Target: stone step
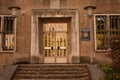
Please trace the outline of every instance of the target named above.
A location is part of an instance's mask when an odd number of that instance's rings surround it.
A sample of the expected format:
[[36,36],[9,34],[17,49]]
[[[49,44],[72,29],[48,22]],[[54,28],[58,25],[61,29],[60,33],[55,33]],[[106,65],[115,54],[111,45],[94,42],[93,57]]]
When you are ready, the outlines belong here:
[[79,74],[74,73],[76,74],[72,73],[62,73],[64,74],[60,73],[49,73],[51,74],[47,73],[49,74],[39,73],[32,73],[34,74],[28,73],[30,74],[16,74],[16,76],[46,76],[50,75],[48,76],[61,75],[66,75],[64,76],[68,75],[72,75],[71,76],[76,75],[80,76],[78,75],[83,76],[88,76],[90,74],[86,73],[82,73],[82,74],[77,73]]
[[68,68],[66,69],[70,68],[68,69],[75,68],[86,68],[82,66],[61,66],[63,65],[59,66],[53,65],[55,66],[20,66],[20,68],[61,68],[62,69],[63,68],[65,69]]
[[17,80],[18,78],[23,79],[78,79],[88,77],[88,74],[87,76],[85,75],[75,75],[71,74],[73,75],[36,75],[32,76],[28,75],[29,76],[25,75],[24,76],[22,75],[17,76],[19,75],[16,75]]
[[57,74],[55,73],[60,74],[78,74],[87,73],[88,71],[87,70],[75,71],[55,71],[57,70],[53,71],[20,71],[22,70],[18,71],[15,73],[20,74],[33,74],[37,73],[42,74]]
[[[89,77],[85,77],[87,78],[74,79],[56,79],[59,80],[90,80]],[[13,80],[57,80],[55,79],[21,79],[16,78],[16,79]]]
[[38,66],[40,67],[19,67],[19,69],[27,69],[25,68],[30,69],[35,69],[33,68],[38,69],[55,69],[53,68],[60,69],[58,68],[63,69],[83,69],[87,67],[77,67],[71,66],[73,67],[68,66],[60,67],[50,67],[48,66],[44,67]]
[[37,68],[39,69],[35,68],[19,68],[20,71],[81,71],[87,69],[85,68],[71,68],[73,69],[67,68]]
[[15,75],[14,75],[12,80],[90,80],[89,72],[88,71],[86,66],[85,65],[77,64],[20,64],[15,73]]
[[23,68],[34,68],[32,67],[36,68],[45,67],[43,68],[47,67],[51,68],[52,67],[58,67],[65,68],[66,67],[73,68],[74,65],[74,68],[82,67],[81,68],[86,66],[82,64],[81,65],[79,64],[71,64],[73,65],[69,64],[29,64],[25,65],[23,64],[18,65]]
[[80,66],[83,67],[81,66],[85,67],[87,65],[85,64],[19,64],[19,66],[30,66],[28,67],[33,66]]

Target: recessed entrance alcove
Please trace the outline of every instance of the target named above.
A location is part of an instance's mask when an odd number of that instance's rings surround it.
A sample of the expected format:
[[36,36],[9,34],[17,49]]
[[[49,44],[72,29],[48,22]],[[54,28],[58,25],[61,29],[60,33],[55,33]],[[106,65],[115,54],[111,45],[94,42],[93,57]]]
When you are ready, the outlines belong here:
[[34,9],[33,11],[32,9],[31,24],[31,63],[79,63],[80,61],[79,43],[79,11],[76,9]]

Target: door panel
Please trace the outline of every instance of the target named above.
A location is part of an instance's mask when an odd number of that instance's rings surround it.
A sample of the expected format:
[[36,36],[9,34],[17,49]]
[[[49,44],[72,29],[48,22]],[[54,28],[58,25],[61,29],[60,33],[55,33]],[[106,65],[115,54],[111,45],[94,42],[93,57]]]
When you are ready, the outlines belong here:
[[66,47],[67,43],[66,45],[67,38],[67,34],[65,33],[56,33],[56,43],[57,55],[55,56],[59,57],[63,57],[67,56],[66,49]]
[[56,34],[47,32],[45,33],[44,34],[44,63],[55,63],[55,46],[54,48],[55,44],[54,41],[55,43],[55,35]]
[[67,56],[68,58],[67,51],[67,22],[66,24],[64,23],[50,23],[43,25],[45,26],[44,31],[44,63],[67,63]]
[[55,56],[54,52],[55,54],[55,42],[54,44],[55,40],[55,36],[54,33],[44,33],[44,56],[47,57],[54,57]]

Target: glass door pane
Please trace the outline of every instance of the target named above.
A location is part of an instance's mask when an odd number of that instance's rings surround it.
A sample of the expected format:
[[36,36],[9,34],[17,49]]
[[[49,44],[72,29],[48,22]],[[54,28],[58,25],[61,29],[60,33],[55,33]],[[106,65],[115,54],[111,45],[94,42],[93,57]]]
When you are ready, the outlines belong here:
[[56,33],[56,48],[57,52],[56,55],[57,53],[56,57],[63,57],[67,56],[66,52],[67,38],[67,34],[65,33]]
[[55,55],[55,42],[54,44],[55,40],[55,34],[53,33],[44,33],[44,56],[47,57],[54,57]]

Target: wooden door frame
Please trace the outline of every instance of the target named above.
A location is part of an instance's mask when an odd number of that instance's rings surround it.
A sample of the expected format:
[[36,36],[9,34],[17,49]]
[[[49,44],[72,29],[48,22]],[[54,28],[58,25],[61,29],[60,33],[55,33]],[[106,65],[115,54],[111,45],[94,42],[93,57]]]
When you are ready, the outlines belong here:
[[[43,28],[44,26],[43,26],[44,23],[67,23],[67,32],[60,32],[59,31],[58,32],[57,31],[55,32],[55,38],[57,33],[66,33],[67,34],[67,42],[68,42],[68,40],[69,38],[68,38],[68,34],[70,29],[69,29],[70,27],[68,26],[70,22],[70,20],[71,18],[39,18],[41,22],[40,22],[42,25],[40,26],[41,28],[40,29],[42,29],[41,31],[42,31],[41,33],[43,34],[40,34],[39,36],[42,36],[42,40],[43,40],[43,36],[42,35],[44,35],[45,32],[43,32]],[[42,58],[43,63],[45,63],[44,60],[45,58],[43,54],[44,54],[44,51],[43,50],[44,50],[44,46],[42,46],[43,47],[42,50],[39,50],[43,52],[41,53],[43,57]],[[66,46],[67,47],[66,51],[67,50],[67,57],[66,57],[67,58],[67,62],[66,63],[68,63],[69,62],[69,53],[68,53],[69,51],[68,50],[69,50],[68,46]],[[55,55],[55,64],[57,61],[56,61],[57,59]],[[41,39],[41,37],[40,38]],[[68,43],[67,44],[68,45]],[[43,41],[42,41],[43,42]],[[41,43],[41,42],[40,43]],[[44,45],[44,44],[43,45]]]

